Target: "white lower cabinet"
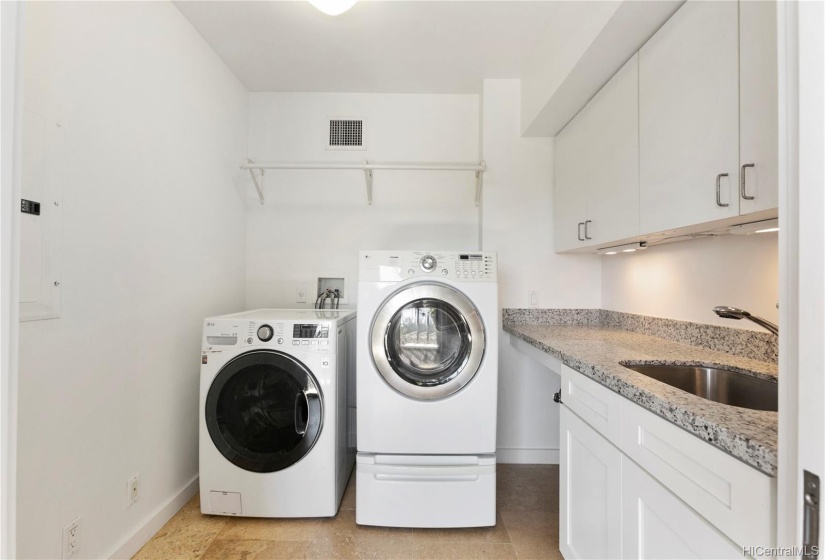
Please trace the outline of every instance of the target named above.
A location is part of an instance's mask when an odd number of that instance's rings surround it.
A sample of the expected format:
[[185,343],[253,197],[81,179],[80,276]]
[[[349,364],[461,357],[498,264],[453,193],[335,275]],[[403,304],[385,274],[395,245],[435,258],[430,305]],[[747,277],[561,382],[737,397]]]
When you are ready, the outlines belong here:
[[743,557],[743,550],[731,542],[704,519],[627,457],[622,456],[622,463],[622,559],[726,559]]
[[560,411],[560,514],[559,547],[566,560],[589,558],[608,559],[691,559],[698,558],[715,559],[742,558],[745,545],[775,546],[776,481],[570,368],[562,365],[562,405]]
[[619,558],[621,554],[621,472],[622,456],[620,451],[564,405],[560,412],[561,438],[560,491],[560,524],[559,533],[560,549],[565,559],[598,559]]

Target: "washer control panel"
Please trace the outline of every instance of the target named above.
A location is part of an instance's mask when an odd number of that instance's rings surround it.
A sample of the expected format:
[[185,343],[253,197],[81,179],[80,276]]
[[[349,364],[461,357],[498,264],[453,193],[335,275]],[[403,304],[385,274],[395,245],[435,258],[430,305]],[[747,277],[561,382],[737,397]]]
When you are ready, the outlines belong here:
[[220,351],[235,347],[255,346],[290,352],[295,350],[323,353],[332,353],[336,351],[335,337],[329,335],[336,332],[331,323],[323,320],[302,322],[294,321],[241,321],[226,319],[213,321],[207,321],[204,325],[203,351]]
[[431,277],[449,279],[457,281],[478,281],[495,282],[497,278],[497,258],[495,252],[404,251],[399,252],[385,251],[365,251],[360,253],[359,274],[359,281],[394,281],[417,277]]

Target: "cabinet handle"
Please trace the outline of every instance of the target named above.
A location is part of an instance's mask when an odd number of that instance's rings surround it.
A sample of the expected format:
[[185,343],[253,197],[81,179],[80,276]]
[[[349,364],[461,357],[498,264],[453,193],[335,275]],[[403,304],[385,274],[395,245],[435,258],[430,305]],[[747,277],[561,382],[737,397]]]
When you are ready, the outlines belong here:
[[589,232],[589,224],[593,222],[590,220],[586,220],[584,223],[585,227],[585,231],[584,235],[586,240],[590,240],[592,239],[589,235],[588,230]]
[[584,226],[584,222],[580,222],[577,226],[577,236],[579,241],[585,241],[585,238],[582,237],[582,226]]
[[740,193],[742,198],[746,200],[754,200],[756,196],[748,196],[746,193],[746,168],[751,167],[755,167],[755,164],[751,163],[747,163],[742,165],[740,173]]
[[716,178],[716,202],[717,206],[722,207],[728,207],[730,203],[721,203],[721,186],[720,182],[722,177],[726,177],[730,174],[726,173],[719,173]]

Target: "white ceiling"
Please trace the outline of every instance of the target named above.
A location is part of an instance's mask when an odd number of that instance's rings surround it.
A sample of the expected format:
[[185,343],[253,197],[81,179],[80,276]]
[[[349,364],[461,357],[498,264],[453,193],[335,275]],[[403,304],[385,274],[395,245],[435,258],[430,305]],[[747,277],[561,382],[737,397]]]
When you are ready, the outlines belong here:
[[177,7],[250,91],[272,91],[382,93],[479,93],[483,78],[520,78],[527,59],[545,33],[573,37],[603,2],[543,1],[361,1],[343,15],[331,17],[321,13],[305,1],[201,1],[175,0]]

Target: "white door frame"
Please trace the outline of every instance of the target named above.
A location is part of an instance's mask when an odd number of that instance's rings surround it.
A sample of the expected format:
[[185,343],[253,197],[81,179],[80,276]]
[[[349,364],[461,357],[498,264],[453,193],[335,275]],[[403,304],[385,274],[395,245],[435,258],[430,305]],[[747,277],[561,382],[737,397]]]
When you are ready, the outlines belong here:
[[[778,2],[780,137],[780,236],[780,363],[779,469],[778,473],[777,534],[779,546],[798,546],[802,544],[803,503],[802,472],[808,470],[825,480],[825,379],[825,237],[825,116],[822,103],[825,98],[825,48],[823,44],[823,27],[825,23],[825,4],[821,2],[790,2]],[[825,535],[824,515],[820,514],[819,526],[820,546]]]
[[19,218],[22,104],[22,36],[23,2],[0,2],[0,48],[2,75],[0,79],[0,120],[2,124],[2,139],[0,145],[0,286],[0,337],[2,341],[0,348],[0,484],[0,558],[14,558],[16,554],[16,447],[17,425],[17,380],[19,293]]

